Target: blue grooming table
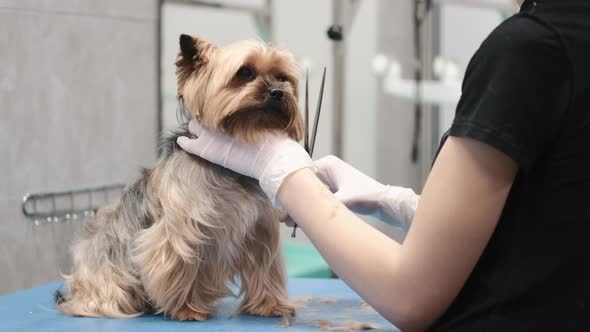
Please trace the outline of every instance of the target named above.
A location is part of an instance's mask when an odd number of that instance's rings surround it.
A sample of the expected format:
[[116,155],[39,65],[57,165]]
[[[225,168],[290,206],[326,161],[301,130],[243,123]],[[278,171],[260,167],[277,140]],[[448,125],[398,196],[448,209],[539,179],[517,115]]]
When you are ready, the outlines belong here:
[[400,331],[369,307],[346,285],[340,279],[301,279],[293,278],[288,281],[289,298],[296,304],[301,306],[290,327],[286,329],[281,327],[281,318],[269,318],[241,315],[231,315],[239,303],[236,299],[230,298],[224,299],[216,308],[216,314],[205,322],[180,322],[167,319],[161,315],[147,315],[130,319],[83,318],[66,316],[56,312],[52,293],[63,284],[58,282],[0,297],[0,331],[74,331],[78,332],[109,331],[129,332],[134,331],[172,331],[176,332],[185,331],[285,331],[289,332],[304,331],[319,331],[320,327],[351,326],[347,321],[371,324],[378,326],[380,331]]

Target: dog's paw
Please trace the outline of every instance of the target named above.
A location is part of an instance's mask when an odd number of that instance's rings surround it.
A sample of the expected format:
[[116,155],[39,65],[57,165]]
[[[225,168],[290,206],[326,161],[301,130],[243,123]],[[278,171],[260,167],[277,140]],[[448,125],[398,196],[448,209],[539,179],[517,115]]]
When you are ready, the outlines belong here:
[[286,327],[290,326],[291,321],[292,317],[296,315],[296,308],[288,302],[284,301],[279,302],[273,301],[268,301],[255,304],[244,304],[240,309],[240,313],[258,316],[267,317],[283,317],[283,321],[282,326]]
[[183,308],[169,315],[175,320],[184,321],[204,321],[208,319],[209,313],[210,312],[194,310],[187,307],[183,307]]
[[292,318],[295,316],[296,312],[296,307],[288,303],[283,304],[284,308],[285,307],[282,312],[281,315],[283,318],[281,326],[284,327],[289,327],[291,324]]

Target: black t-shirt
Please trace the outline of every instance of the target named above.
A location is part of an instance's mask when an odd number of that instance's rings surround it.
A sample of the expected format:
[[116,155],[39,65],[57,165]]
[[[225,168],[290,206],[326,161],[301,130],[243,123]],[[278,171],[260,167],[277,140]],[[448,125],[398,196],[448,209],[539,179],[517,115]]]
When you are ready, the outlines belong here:
[[445,313],[429,330],[436,331],[590,331],[590,0],[539,0],[525,2],[519,13],[499,25],[482,44],[468,66],[455,118],[447,135],[474,139],[497,148],[517,162],[519,169],[497,226],[487,246],[463,288]]

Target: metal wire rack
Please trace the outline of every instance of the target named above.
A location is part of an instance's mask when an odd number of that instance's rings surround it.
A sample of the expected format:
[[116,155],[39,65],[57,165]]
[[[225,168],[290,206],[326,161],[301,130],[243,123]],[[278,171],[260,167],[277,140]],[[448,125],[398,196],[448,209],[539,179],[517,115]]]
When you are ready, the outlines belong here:
[[32,194],[28,193],[24,196],[22,204],[22,213],[36,225],[40,225],[44,223],[55,223],[64,222],[94,215],[98,208],[108,203],[113,199],[120,196],[125,186],[124,184],[114,184],[105,186],[58,192],[54,192],[36,193]]

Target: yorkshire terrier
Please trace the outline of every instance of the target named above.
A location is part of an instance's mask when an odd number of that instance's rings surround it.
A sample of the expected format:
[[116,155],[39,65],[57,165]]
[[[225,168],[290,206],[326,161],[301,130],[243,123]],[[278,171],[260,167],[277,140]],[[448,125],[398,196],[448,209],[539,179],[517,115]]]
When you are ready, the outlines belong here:
[[[279,211],[275,209],[254,179],[240,175],[184,151],[176,143],[177,136],[191,136],[185,125],[161,143],[161,155],[153,168],[144,169],[142,176],[125,190],[119,201],[98,210],[95,217],[88,221],[72,247],[73,273],[64,276],[68,291],[55,293],[59,312],[76,316],[128,318],[147,313],[161,313],[175,320],[206,320],[212,312],[215,301],[227,296],[244,296],[237,312],[261,316],[283,316],[288,323],[296,310],[288,301],[283,257],[279,245]],[[203,127],[219,131],[245,142],[259,142],[266,132],[282,132],[299,142],[303,135],[303,123],[298,108],[298,68],[292,55],[286,50],[254,41],[240,41],[224,47],[218,47],[198,37],[181,35],[176,67],[179,104],[184,105]],[[232,294],[231,285],[239,286],[239,294]]]

